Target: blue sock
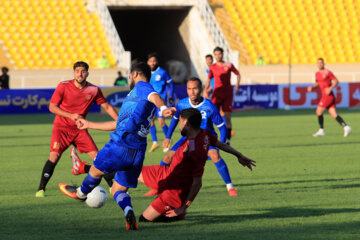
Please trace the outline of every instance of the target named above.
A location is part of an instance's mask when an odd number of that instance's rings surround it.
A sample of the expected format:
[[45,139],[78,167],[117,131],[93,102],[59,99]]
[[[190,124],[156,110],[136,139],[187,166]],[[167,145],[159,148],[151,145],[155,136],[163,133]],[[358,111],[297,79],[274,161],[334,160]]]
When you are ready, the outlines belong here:
[[170,166],[170,164],[168,164],[164,162],[163,163],[163,158],[160,163],[160,166]]
[[99,185],[101,181],[101,177],[99,178],[95,178],[88,174],[84,180],[81,186],[81,191],[85,194],[87,194],[92,191],[95,187]]
[[168,126],[165,124],[162,128],[164,134],[166,137],[168,130]]
[[219,162],[215,163],[215,167],[216,166],[219,173],[226,184],[232,183],[231,182],[231,180],[227,165],[226,164],[224,160],[222,158]]
[[226,119],[224,115],[222,118],[226,125]]
[[157,141],[156,129],[155,125],[150,127],[150,131],[152,139],[154,142]]
[[131,198],[126,192],[122,191],[117,191],[114,195],[113,197],[114,199],[117,203],[123,210],[125,214],[125,216],[127,215],[128,211],[132,209],[131,200]]

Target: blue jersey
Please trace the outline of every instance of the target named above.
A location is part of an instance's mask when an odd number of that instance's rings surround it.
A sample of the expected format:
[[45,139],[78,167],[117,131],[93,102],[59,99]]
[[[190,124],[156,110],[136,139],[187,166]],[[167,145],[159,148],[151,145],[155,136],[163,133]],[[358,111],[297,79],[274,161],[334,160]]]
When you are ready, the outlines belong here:
[[147,135],[149,131],[151,121],[155,113],[156,106],[148,100],[151,94],[156,93],[153,88],[150,84],[146,82],[140,81],[136,85],[124,100],[121,108],[119,112],[119,116],[117,122],[116,130],[110,134],[111,139],[115,142],[123,146],[134,149],[140,149],[145,150],[147,145]]
[[177,110],[173,118],[177,120],[179,118],[179,114],[181,110],[189,108],[195,108],[197,109],[201,112],[202,116],[201,128],[206,130],[211,133],[217,136],[213,126],[214,124],[219,128],[225,125],[225,123],[218,110],[216,106],[209,100],[205,98],[202,98],[202,101],[197,105],[193,105],[190,100],[189,97],[180,100],[177,104],[176,108]]
[[172,84],[172,80],[168,73],[163,69],[159,67],[154,71],[152,71],[151,80],[150,78],[150,83],[158,94],[166,101],[167,99],[167,91],[166,87],[168,84]]

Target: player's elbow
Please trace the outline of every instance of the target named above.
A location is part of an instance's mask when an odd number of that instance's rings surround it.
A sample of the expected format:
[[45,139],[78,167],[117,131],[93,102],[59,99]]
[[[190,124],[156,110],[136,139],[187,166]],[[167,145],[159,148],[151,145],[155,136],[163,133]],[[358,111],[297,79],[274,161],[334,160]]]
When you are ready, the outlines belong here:
[[50,103],[49,107],[49,111],[52,113],[55,113],[55,108],[56,106],[55,105]]

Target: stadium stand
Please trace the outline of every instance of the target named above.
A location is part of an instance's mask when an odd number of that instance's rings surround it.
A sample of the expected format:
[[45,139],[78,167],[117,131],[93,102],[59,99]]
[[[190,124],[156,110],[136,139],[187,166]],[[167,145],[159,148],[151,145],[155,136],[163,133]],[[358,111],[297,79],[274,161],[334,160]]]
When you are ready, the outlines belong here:
[[14,68],[21,69],[39,69],[70,68],[75,61],[82,60],[87,61],[93,68],[97,66],[97,62],[104,52],[112,66],[116,65],[115,59],[111,51],[100,21],[98,15],[88,12],[86,6],[86,1],[82,0],[77,1],[69,0],[2,0],[0,3],[0,39],[3,43],[4,49],[9,60]]
[[[263,56],[266,62],[274,64],[287,64],[289,55],[290,35],[292,40],[292,64],[299,64],[313,63],[316,58],[320,56],[325,58],[328,63],[349,63],[360,62],[360,45],[358,44],[360,40],[359,28],[360,24],[360,8],[357,0],[268,0],[241,1],[235,0],[221,0],[224,9],[230,17],[235,27],[236,32],[240,38],[243,45],[246,50],[245,54],[251,59],[251,63],[255,63],[259,53]],[[209,1],[213,8],[219,8],[219,1]],[[221,24],[223,17],[218,14],[215,15]],[[227,38],[237,36],[235,35],[225,34]],[[229,39],[230,44],[235,40]]]

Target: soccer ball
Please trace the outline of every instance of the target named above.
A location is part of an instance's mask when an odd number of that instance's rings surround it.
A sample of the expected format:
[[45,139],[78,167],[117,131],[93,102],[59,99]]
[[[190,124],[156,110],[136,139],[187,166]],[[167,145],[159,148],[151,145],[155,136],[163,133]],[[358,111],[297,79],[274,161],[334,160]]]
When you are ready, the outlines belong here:
[[87,196],[86,203],[89,207],[95,208],[99,208],[106,204],[107,198],[107,194],[105,190],[105,189],[100,186],[96,186]]

